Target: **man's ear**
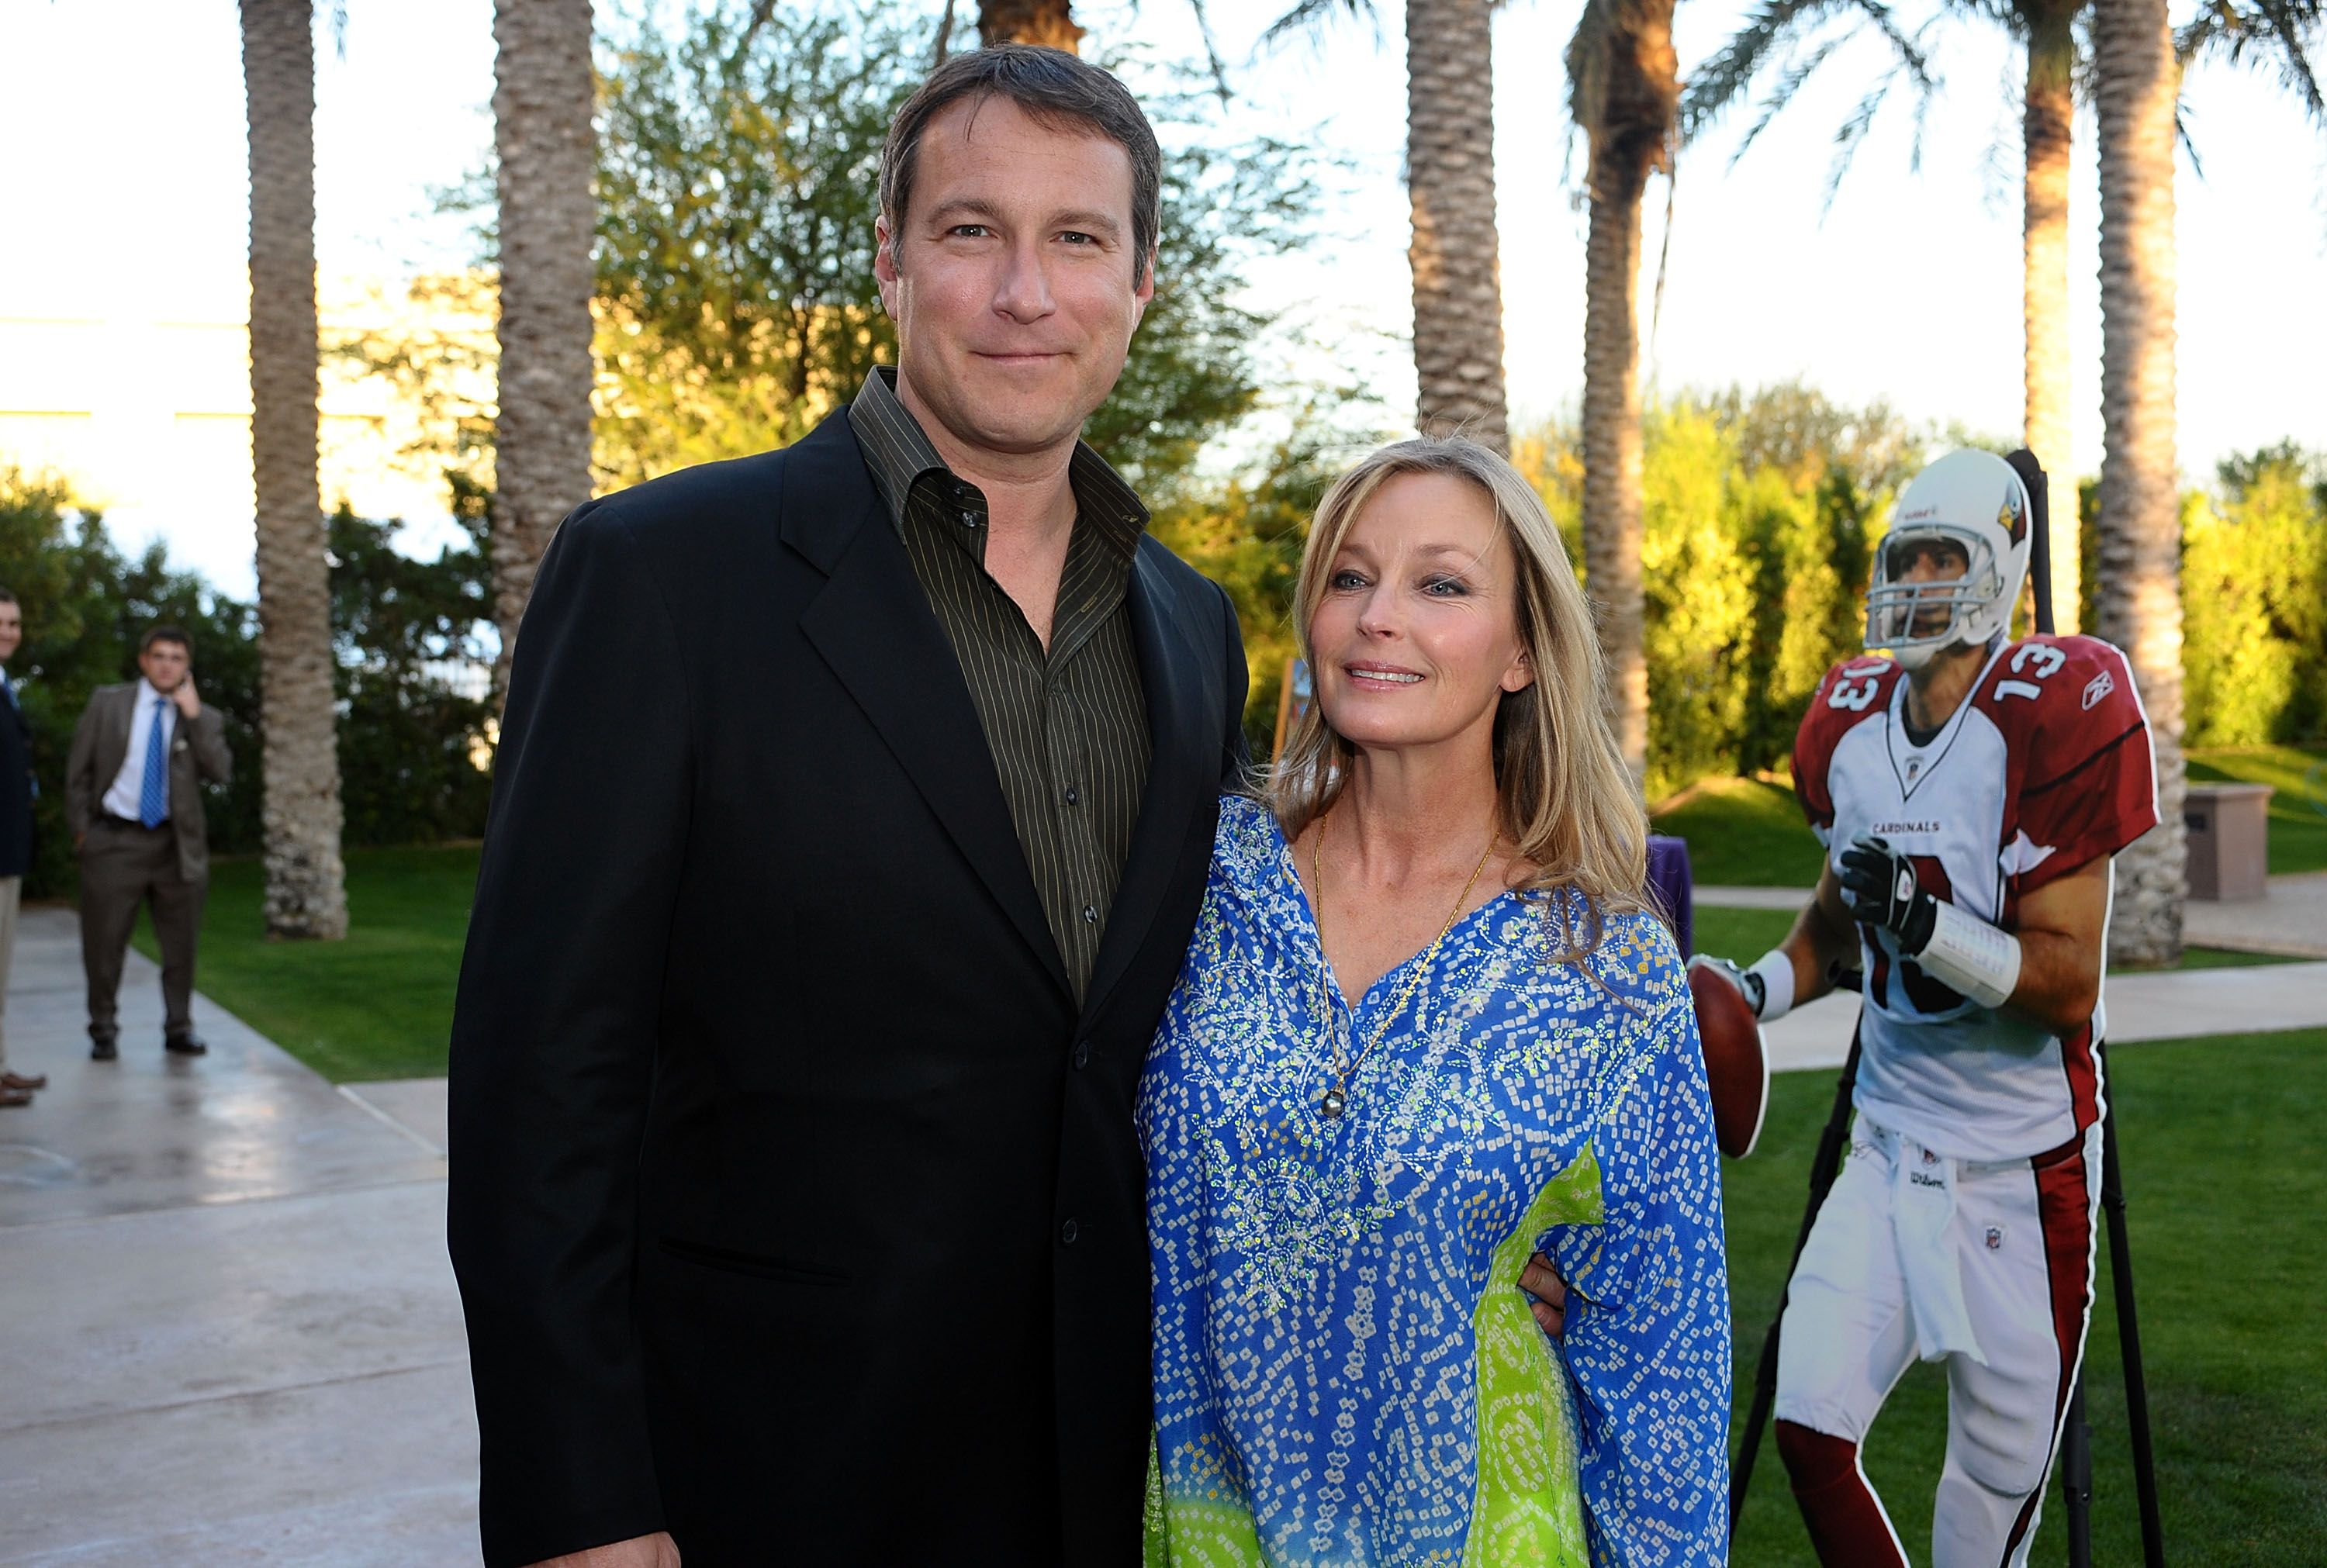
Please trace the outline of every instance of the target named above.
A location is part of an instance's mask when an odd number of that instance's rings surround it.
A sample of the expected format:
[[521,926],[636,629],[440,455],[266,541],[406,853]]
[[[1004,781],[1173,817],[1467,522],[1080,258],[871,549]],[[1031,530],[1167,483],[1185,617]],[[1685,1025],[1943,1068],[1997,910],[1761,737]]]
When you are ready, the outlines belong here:
[[876,250],[874,264],[874,270],[884,309],[893,320],[895,313],[892,293],[902,275],[893,253],[896,238],[886,213],[876,216],[875,224]]
[[1135,332],[1144,317],[1145,311],[1152,302],[1155,290],[1156,251],[1151,249],[1145,259],[1139,281],[1134,291],[1135,310],[1131,324]]

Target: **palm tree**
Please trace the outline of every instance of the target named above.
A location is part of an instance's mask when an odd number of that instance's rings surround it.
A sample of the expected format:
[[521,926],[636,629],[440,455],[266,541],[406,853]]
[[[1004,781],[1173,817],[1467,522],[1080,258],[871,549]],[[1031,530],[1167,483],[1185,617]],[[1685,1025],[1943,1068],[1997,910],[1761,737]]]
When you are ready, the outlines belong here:
[[1642,518],[1642,442],[1637,322],[1642,198],[1651,173],[1671,172],[1679,87],[1672,38],[1673,0],[1588,0],[1567,51],[1571,109],[1586,140],[1588,220],[1584,373],[1580,431],[1584,467],[1582,521],[1587,581],[1597,616],[1608,681],[1606,697],[1626,762],[1638,785],[1646,778],[1647,673],[1643,645]]
[[1426,433],[1457,431],[1501,453],[1509,448],[1494,169],[1491,0],[1407,0],[1406,17],[1409,87],[1407,173],[1412,227],[1409,255],[1413,282],[1414,347],[1418,383],[1416,427]]
[[[2069,185],[2072,154],[2078,20],[2089,0],[1951,0],[1957,10],[2002,21],[2023,45],[2023,441],[2055,481],[2058,493],[2073,496],[2069,435],[2072,403],[2069,325]],[[1842,129],[1832,180],[1837,180],[1890,88],[1902,79],[1913,83],[1925,107],[1937,87],[1919,43],[1902,30],[1883,0],[1770,0],[1692,79],[1684,96],[1682,125],[1693,138],[1767,73],[1778,82],[1738,150],[1738,156],[1843,39],[1809,40],[1827,23],[1842,16],[1875,30],[1891,47],[1895,61],[1860,101]],[[2054,611],[2061,631],[2077,630],[2080,558],[2075,508],[2064,505],[2052,510],[2050,550]]]
[[314,261],[313,51],[312,0],[240,0],[249,146],[252,429],[261,659],[266,922],[270,938],[338,938],[347,930],[329,573],[318,481],[319,343]]
[[[1413,283],[1414,348],[1417,374],[1417,427],[1426,433],[1459,432],[1502,452],[1508,442],[1493,149],[1491,16],[1495,0],[1408,0],[1406,11],[1409,94],[1407,174],[1412,223],[1409,256]],[[1265,42],[1315,28],[1335,13],[1372,18],[1375,0],[1300,0],[1266,30]]]
[[[2024,40],[2023,154],[2023,443],[2056,483],[2055,493],[2071,500],[2076,493],[2069,443],[2072,397],[2069,318],[2069,209],[2078,52],[2075,23],[2087,0],[2016,0],[2010,13],[2014,31]],[[2051,509],[2048,549],[2053,615],[2060,632],[2078,631],[2081,592],[2079,521],[2075,505]]]
[[1084,30],[1072,21],[1071,0],[983,0],[979,12],[978,30],[982,45],[1010,42],[1042,45],[1077,53]]
[[2114,957],[2129,962],[2168,963],[2180,956],[2185,881],[2178,475],[2176,463],[2174,158],[2180,69],[2164,0],[2094,0],[2091,25],[2101,198],[2102,397],[2105,448],[2099,490],[2097,632],[2126,650],[2148,716],[2157,770],[2158,826],[2121,854],[2110,944]]
[[494,689],[502,694],[537,565],[557,524],[591,492],[593,243],[596,215],[592,183],[595,157],[591,0],[498,0],[493,21],[497,51],[494,102],[500,259],[496,481],[491,538],[495,620],[501,638]]

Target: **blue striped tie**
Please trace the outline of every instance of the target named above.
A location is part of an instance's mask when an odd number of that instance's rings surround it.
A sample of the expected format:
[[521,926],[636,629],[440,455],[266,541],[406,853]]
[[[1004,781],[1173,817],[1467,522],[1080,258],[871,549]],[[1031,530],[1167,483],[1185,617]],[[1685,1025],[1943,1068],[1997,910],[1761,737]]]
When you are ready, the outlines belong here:
[[163,711],[169,699],[156,696],[143,768],[139,811],[141,824],[148,829],[159,826],[168,817],[166,774],[167,759]]

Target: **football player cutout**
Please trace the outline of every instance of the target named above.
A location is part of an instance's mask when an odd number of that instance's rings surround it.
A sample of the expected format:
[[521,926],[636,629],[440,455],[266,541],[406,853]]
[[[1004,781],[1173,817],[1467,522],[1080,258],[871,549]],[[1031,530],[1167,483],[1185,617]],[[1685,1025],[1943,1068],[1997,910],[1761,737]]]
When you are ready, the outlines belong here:
[[1860,1052],[1850,1149],[1791,1276],[1778,1348],[1776,1441],[1821,1563],[1859,1568],[1907,1563],[1895,1532],[1859,1465],[1860,1444],[1891,1389],[1914,1358],[1947,1365],[1949,1432],[1932,1524],[1934,1568],[2015,1568],[2025,1561],[2083,1347],[2093,1287],[2094,1230],[2101,1173],[2100,993],[2113,855],[2157,821],[2147,723],[2123,654],[2098,639],[2007,634],[2030,556],[2029,494],[2012,467],[1989,453],[1961,450],[1930,465],[1906,488],[1879,548],[1866,605],[1868,653],[1827,672],[1800,727],[1794,759],[1795,789],[1828,855],[1815,894],[1781,945],[1745,970],[1715,959],[1764,1023],[1828,991],[1846,968],[1863,970]]

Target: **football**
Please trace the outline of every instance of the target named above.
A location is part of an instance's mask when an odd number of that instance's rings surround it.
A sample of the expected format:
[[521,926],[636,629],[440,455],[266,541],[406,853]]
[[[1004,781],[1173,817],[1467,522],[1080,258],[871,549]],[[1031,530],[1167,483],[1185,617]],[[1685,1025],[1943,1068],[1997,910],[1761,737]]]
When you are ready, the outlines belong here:
[[1688,979],[1706,1067],[1717,1142],[1724,1155],[1740,1159],[1750,1153],[1757,1142],[1768,1100],[1769,1077],[1768,1059],[1759,1022],[1739,987],[1708,965],[1699,962],[1689,966]]

